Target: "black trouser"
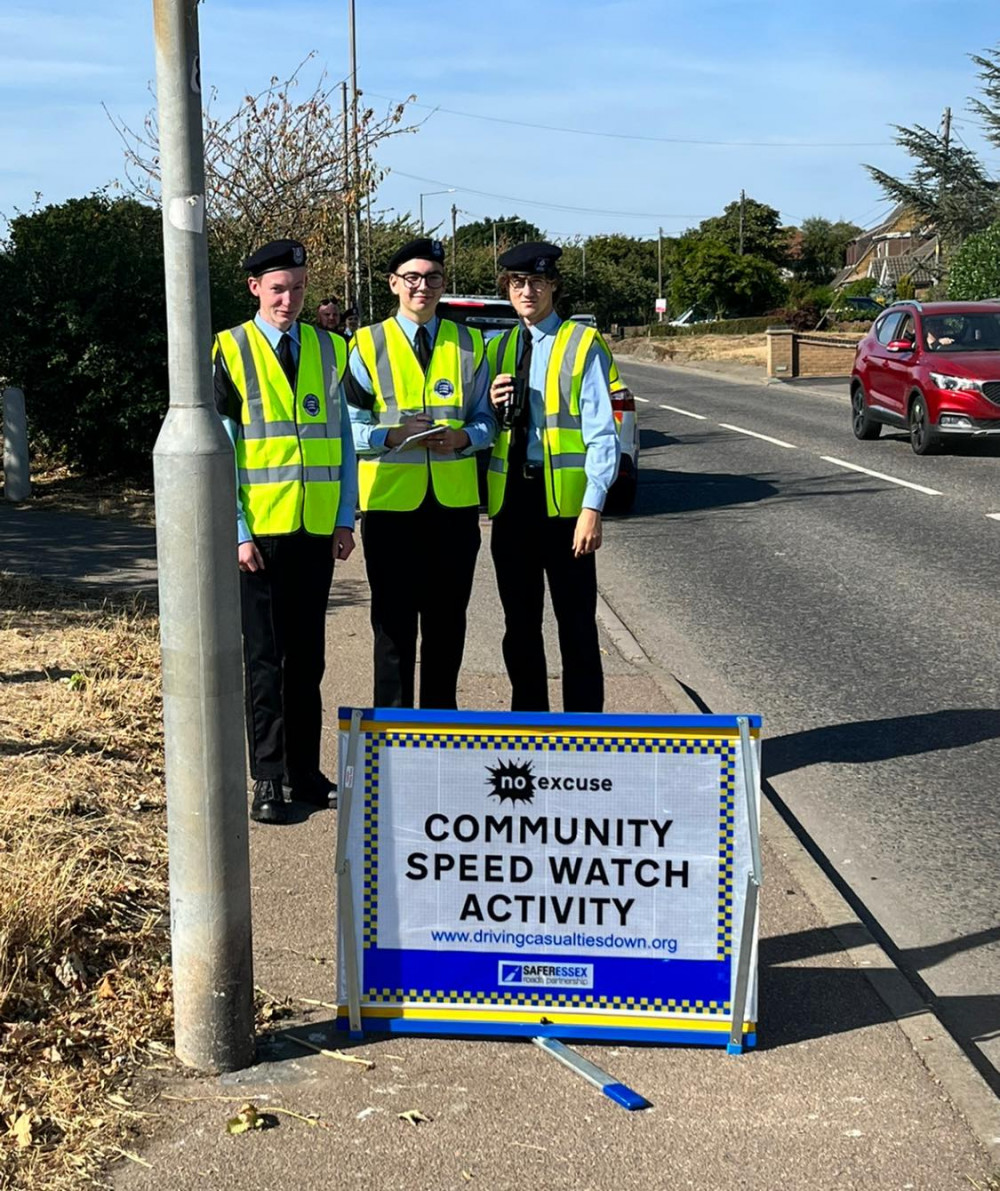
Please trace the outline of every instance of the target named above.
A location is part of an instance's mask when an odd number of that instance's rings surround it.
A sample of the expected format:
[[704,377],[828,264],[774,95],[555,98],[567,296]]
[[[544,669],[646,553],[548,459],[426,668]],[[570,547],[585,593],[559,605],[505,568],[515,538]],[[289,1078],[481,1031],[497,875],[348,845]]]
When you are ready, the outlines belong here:
[[492,523],[491,548],[505,620],[503,654],[512,687],[511,711],[549,711],[549,699],[542,624],[546,576],[557,623],[562,664],[563,710],[596,713],[603,710],[604,684],[596,621],[597,580],[595,554],[574,557],[572,549],[576,519],[547,516],[544,475],[526,479],[520,469],[510,468],[503,506]]
[[457,709],[457,684],[465,645],[467,608],[470,599],[480,539],[477,507],[449,508],[441,506],[430,492],[420,507],[412,512],[372,511],[362,514],[362,535],[371,599],[371,621],[374,633],[374,705],[389,707],[414,707],[417,636],[420,632],[420,708]]
[[288,779],[291,783],[319,769],[322,711],[320,684],[325,669],[325,618],[333,571],[332,537],[302,533],[255,537],[255,542],[265,562],[264,570],[240,573],[245,672],[246,716],[251,775],[255,779]]

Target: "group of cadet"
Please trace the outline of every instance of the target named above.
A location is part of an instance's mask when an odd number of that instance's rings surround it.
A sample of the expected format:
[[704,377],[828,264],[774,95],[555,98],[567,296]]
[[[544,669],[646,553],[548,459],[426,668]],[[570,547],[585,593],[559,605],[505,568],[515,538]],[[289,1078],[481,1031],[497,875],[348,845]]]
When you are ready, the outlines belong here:
[[596,331],[557,314],[559,247],[544,243],[524,244],[501,255],[498,288],[513,304],[519,324],[486,340],[479,330],[436,316],[446,280],[442,242],[422,237],[401,247],[386,264],[387,283],[399,306],[394,316],[347,336],[324,299],[315,326],[299,321],[307,286],[306,248],[294,239],[271,242],[245,260],[249,289],[259,307],[254,318],[215,337],[215,402],[234,445],[247,723],[255,821],[285,822],[284,784],[295,801],[328,807],[336,787],[320,769],[325,618],[335,560],[347,560],[354,548],[355,511],[360,512],[374,639],[374,706],[414,708],[418,637],[421,708],[454,709],[480,537],[478,452],[491,450],[487,474],[491,548],[505,621],[503,656],[512,687],[511,710],[537,713],[550,707],[541,619],[546,579],[558,626],[565,711],[601,712],[605,691],[596,623],[596,551],[601,545],[604,498],[618,470],[618,440],[609,393],[609,352]]

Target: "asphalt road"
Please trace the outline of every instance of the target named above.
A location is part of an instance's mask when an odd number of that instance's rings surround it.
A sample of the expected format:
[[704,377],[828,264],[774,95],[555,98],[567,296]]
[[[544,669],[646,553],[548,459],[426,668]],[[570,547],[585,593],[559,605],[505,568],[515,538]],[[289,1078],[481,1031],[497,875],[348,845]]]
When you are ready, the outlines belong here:
[[654,661],[673,672],[717,713],[761,712],[765,723],[764,774],[899,950],[902,961],[926,981],[950,1030],[1000,1072],[1000,711],[998,581],[1000,550],[1000,448],[973,444],[946,455],[917,458],[902,433],[863,443],[852,438],[846,386],[815,394],[784,386],[735,383],[681,369],[624,362],[621,371],[638,396],[642,451],[639,495],[633,516],[608,522],[599,568],[602,593]]

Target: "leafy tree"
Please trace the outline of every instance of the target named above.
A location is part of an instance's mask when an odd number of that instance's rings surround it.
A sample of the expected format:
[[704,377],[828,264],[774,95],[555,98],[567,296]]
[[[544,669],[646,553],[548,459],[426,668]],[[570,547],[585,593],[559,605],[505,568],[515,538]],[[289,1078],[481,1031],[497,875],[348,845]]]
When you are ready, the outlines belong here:
[[91,473],[144,474],[152,468],[150,454],[167,405],[166,340],[161,213],[133,199],[110,200],[106,195],[96,195],[14,217],[0,262],[0,285],[6,297],[5,329],[0,341],[0,370],[25,389],[32,440]]
[[[779,265],[784,264],[788,254],[789,231],[781,226],[779,210],[747,197],[743,204],[743,225],[742,248],[743,254],[753,256]],[[726,205],[722,215],[703,220],[693,234],[701,237],[718,241],[736,254],[740,251],[740,236],[741,204],[739,200]]]
[[[255,94],[247,94],[233,113],[219,116],[212,109],[213,93],[204,117],[206,199],[210,244],[224,246],[236,260],[270,239],[291,236],[306,243],[313,279],[343,291],[343,210],[361,210],[383,175],[372,163],[376,148],[388,137],[413,130],[402,125],[407,103],[393,104],[381,115],[365,105],[359,111],[358,173],[346,170],[349,145],[344,144],[339,87],[328,88],[324,73],[310,94],[297,98],[302,63],[286,81],[273,76],[266,87]],[[139,131],[110,117],[125,146],[125,188],[133,197],[158,203],[160,184],[159,142],[155,111],[150,111]],[[366,241],[366,221],[362,220],[362,249]]]
[[581,312],[594,313],[600,327],[608,328],[614,323],[628,325],[644,324],[652,318],[655,304],[657,271],[656,242],[620,234],[611,234],[578,240],[564,247],[564,254],[559,263],[564,279],[564,288],[560,306],[567,314]]
[[493,248],[495,234],[497,247],[500,252],[519,244],[544,240],[544,234],[537,226],[517,215],[508,216],[500,215],[495,219],[488,217],[458,227],[456,236],[459,248],[486,247]]
[[741,256],[719,241],[694,235],[683,237],[673,247],[670,273],[669,292],[671,308],[676,311],[695,306],[719,317],[742,317],[758,314],[780,305],[787,291],[776,264],[751,255]]
[[846,246],[862,229],[853,223],[842,221],[833,222],[821,216],[814,216],[804,220],[799,230],[798,253],[791,266],[795,276],[814,283],[823,284],[831,280],[837,271],[843,267]]
[[861,296],[871,296],[878,286],[877,280],[873,277],[864,277],[851,282],[845,286],[842,292],[842,296],[846,297]]
[[908,178],[896,178],[871,164],[864,167],[890,200],[903,204],[937,232],[947,252],[953,251],[968,236],[983,230],[998,215],[998,185],[988,177],[982,163],[971,150],[919,125],[908,128],[896,126],[895,142],[916,162]]
[[968,238],[955,255],[951,263],[948,281],[948,297],[953,300],[980,300],[1000,296],[1000,219],[984,231]]
[[996,148],[1000,149],[1000,43],[997,46],[983,51],[981,55],[970,55],[973,62],[980,67],[978,77],[981,81],[979,89],[983,99],[970,99],[968,105],[969,110],[980,119],[986,139]]

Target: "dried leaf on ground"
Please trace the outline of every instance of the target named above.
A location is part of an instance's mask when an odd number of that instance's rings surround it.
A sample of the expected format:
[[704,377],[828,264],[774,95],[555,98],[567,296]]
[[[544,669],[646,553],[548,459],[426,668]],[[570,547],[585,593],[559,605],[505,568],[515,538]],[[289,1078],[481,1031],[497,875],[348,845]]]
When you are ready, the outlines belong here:
[[259,1113],[255,1105],[249,1102],[244,1104],[235,1117],[229,1119],[226,1124],[226,1132],[231,1135],[239,1135],[255,1129],[260,1129],[264,1127],[264,1119]]
[[406,1121],[416,1128],[420,1122],[430,1123],[432,1119],[421,1112],[417,1109],[411,1109],[397,1114],[398,1119]]

